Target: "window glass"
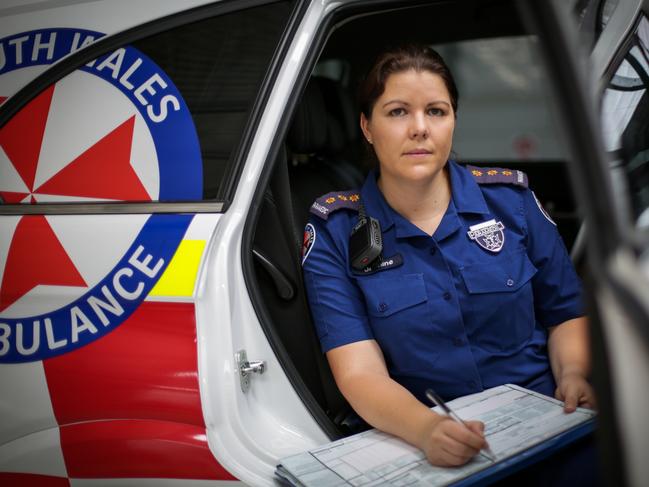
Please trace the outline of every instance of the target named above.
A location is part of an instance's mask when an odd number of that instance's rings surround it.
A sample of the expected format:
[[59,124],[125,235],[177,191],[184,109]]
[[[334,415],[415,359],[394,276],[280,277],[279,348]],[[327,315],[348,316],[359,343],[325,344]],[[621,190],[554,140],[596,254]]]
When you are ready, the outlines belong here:
[[319,63],[315,66],[313,73],[314,76],[318,76],[330,79],[339,83],[345,86],[347,86],[349,82],[348,78],[349,68],[349,64],[343,60],[337,59],[330,59]]
[[573,7],[573,13],[577,19],[582,36],[591,48],[597,40],[608,23],[620,0],[578,0]]
[[[219,198],[219,189],[241,139],[244,126],[289,14],[289,3],[283,2],[243,10],[176,28],[117,49],[79,68],[45,90],[27,105],[0,130],[0,195],[6,203],[113,201],[181,201]],[[39,68],[101,37],[103,33],[80,29],[50,29],[19,34],[29,52],[43,54]],[[0,73],[0,95],[12,92],[12,81],[21,69],[34,69],[40,58],[33,54],[31,67],[8,59]]]
[[620,0],[606,0],[602,3],[601,12],[598,21],[600,28],[599,33],[603,30],[608,23]]
[[445,59],[454,75],[460,95],[458,119],[454,139],[454,150],[459,160],[488,162],[565,160],[565,153],[558,139],[555,127],[559,126],[554,121],[546,89],[549,84],[546,73],[543,68],[534,38],[527,36],[481,39],[433,46]]
[[633,36],[626,55],[617,68],[604,94],[602,104],[602,121],[605,148],[616,158],[620,160],[630,189],[631,206],[634,212],[638,226],[649,227],[649,99],[646,91],[649,86],[649,23],[646,18],[642,18]]

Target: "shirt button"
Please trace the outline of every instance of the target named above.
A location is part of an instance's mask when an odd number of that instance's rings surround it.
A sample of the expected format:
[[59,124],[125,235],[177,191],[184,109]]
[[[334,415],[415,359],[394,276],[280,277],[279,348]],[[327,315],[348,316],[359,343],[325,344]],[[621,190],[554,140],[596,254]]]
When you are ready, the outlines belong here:
[[467,382],[467,386],[468,386],[472,388],[476,387],[477,383],[474,381],[472,380]]
[[437,247],[432,247],[430,250],[431,255],[434,255],[435,254],[437,249],[435,248]]
[[445,292],[443,295],[444,300],[448,300],[447,301],[451,299],[451,295],[450,292]]
[[455,338],[453,341],[453,345],[457,347],[461,347],[463,344],[463,340],[459,338]]
[[380,302],[378,308],[380,312],[382,312],[386,311],[388,307],[388,305],[384,302]]
[[509,287],[512,287],[514,284],[514,280],[510,278],[506,281],[506,285]]

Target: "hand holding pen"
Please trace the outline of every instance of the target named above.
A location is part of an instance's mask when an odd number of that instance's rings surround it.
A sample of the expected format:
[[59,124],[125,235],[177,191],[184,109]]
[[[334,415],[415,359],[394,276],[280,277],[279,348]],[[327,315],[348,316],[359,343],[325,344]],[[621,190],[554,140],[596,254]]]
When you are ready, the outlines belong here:
[[[463,420],[454,412],[451,410],[441,397],[436,394],[432,389],[426,389],[426,395],[431,402],[438,407],[450,418],[455,422],[461,425],[471,433],[476,434],[475,428],[473,428]],[[496,460],[495,454],[491,450],[483,436],[483,445],[480,452],[483,456],[492,461]]]

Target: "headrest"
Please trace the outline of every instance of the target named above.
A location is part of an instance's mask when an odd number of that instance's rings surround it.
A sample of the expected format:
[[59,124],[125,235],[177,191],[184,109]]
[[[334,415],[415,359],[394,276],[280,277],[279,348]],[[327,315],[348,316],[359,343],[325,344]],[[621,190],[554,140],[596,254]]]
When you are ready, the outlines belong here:
[[344,138],[343,144],[347,144],[356,140],[359,135],[359,115],[351,95],[340,83],[328,78],[320,77],[314,77],[311,82],[317,82],[323,95],[325,103],[331,114],[338,124]]
[[327,123],[326,108],[324,99],[317,83],[309,82],[301,99],[296,110],[287,138],[287,142],[292,151],[296,153],[308,154],[321,151],[324,148],[327,141]]

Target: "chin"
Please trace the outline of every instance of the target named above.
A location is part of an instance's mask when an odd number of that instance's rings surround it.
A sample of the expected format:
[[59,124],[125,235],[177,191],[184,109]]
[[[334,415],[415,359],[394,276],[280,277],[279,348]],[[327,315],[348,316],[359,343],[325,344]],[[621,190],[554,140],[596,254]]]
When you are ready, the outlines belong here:
[[435,164],[417,165],[402,173],[403,180],[404,179],[410,180],[414,182],[425,182],[432,179],[436,178],[445,167],[445,163],[443,164]]

